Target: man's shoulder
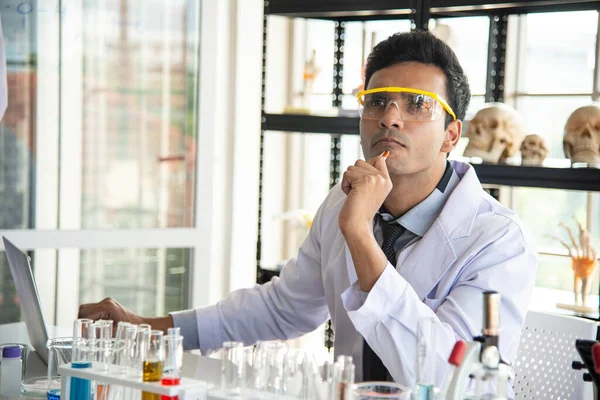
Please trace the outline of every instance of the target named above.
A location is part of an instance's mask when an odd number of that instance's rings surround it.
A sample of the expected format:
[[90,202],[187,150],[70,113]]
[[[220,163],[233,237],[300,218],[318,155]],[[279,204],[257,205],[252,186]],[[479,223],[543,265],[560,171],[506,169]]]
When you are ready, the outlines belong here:
[[470,165],[464,164],[459,166],[461,178],[459,185],[455,190],[456,194],[447,204],[452,210],[447,210],[451,216],[443,218],[447,223],[451,238],[468,237],[482,243],[492,243],[498,240],[503,236],[507,239],[520,242],[532,253],[536,252],[533,238],[529,231],[516,212],[498,201],[483,189],[475,172]]
[[323,214],[330,214],[332,213],[339,214],[342,205],[347,197],[343,191],[341,187],[341,183],[338,183],[330,190],[327,196],[323,202],[321,206],[323,210]]
[[532,235],[516,212],[503,204],[487,193],[481,196],[481,202],[478,214],[474,224],[474,230],[482,232],[489,232],[486,236],[493,241],[498,240],[502,237],[520,242],[530,253],[537,254],[535,242]]
[[317,230],[321,236],[326,236],[333,235],[335,230],[339,229],[338,221],[338,217],[345,200],[347,197],[341,188],[341,184],[336,184],[329,192],[328,194],[321,204],[313,222],[313,225]]

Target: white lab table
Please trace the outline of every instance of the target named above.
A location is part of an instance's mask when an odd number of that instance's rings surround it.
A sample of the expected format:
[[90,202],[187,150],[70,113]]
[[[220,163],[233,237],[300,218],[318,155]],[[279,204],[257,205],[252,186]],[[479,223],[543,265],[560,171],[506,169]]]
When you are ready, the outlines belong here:
[[[183,376],[200,380],[216,384],[220,383],[220,374],[221,362],[220,360],[189,353],[185,352],[183,359]],[[15,343],[30,344],[25,325],[26,324],[22,323],[16,323],[0,325],[0,344],[5,343]],[[26,374],[26,378],[46,375],[46,365],[32,348],[30,349],[27,361]],[[48,327],[49,338],[69,336],[70,331],[54,327]],[[20,398],[14,397],[0,396],[0,400],[16,400]],[[29,397],[21,396],[20,399],[35,399]],[[42,399],[37,396],[36,400]]]

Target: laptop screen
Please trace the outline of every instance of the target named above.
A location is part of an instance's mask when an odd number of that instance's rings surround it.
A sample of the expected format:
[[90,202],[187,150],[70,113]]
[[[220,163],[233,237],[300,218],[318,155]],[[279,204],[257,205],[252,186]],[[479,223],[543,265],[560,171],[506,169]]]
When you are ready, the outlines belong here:
[[34,277],[32,271],[29,257],[25,254],[5,237],[3,237],[4,246],[13,279],[19,298],[19,302],[21,310],[26,326],[30,342],[33,347],[40,356],[44,362],[48,363],[48,352],[46,346],[48,339],[48,334],[41,310],[38,292]]

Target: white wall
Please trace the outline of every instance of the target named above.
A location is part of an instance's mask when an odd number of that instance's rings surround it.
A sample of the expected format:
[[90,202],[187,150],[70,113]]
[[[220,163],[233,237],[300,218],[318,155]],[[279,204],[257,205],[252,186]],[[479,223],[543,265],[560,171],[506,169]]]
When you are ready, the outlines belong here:
[[192,306],[196,307],[211,304],[223,298],[232,290],[253,285],[256,279],[256,248],[258,204],[262,43],[262,18],[263,2],[259,0],[203,0],[201,18],[200,85],[199,94],[198,188],[196,220],[200,235],[193,276]]

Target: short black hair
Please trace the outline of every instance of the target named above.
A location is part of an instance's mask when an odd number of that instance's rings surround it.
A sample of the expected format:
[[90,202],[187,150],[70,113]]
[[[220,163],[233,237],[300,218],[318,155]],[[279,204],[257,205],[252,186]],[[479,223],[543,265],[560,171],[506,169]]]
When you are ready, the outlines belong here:
[[[444,72],[446,79],[447,102],[455,113],[458,120],[463,120],[469,105],[471,95],[468,80],[454,52],[448,45],[428,31],[416,30],[411,32],[397,33],[376,45],[368,57],[365,72],[365,88],[368,88],[369,80],[376,71],[402,62],[417,62],[437,66]],[[446,126],[454,119],[447,115]]]

